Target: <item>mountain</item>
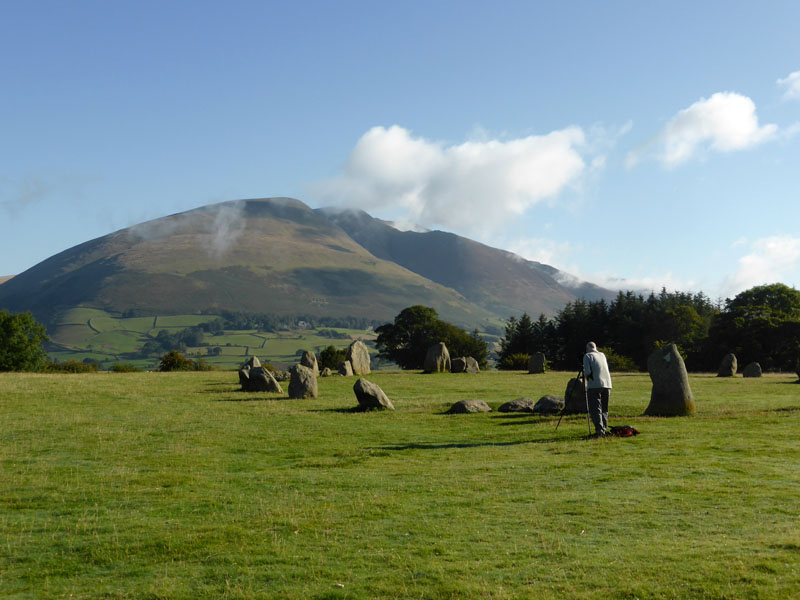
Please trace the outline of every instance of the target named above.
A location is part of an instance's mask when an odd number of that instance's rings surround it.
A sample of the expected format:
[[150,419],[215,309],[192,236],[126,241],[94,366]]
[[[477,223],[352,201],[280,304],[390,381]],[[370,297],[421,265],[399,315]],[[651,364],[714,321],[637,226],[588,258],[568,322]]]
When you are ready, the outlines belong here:
[[510,252],[494,248],[454,234],[440,231],[401,231],[363,211],[342,211],[331,209],[317,209],[345,230],[350,237],[378,258],[394,262],[422,276],[459,292],[467,299],[505,318],[527,312],[535,318],[540,314],[552,315],[566,304],[580,297],[590,300],[614,298],[615,293],[571,277],[550,266],[524,259]]
[[56,323],[60,314],[78,306],[98,308],[117,313],[133,310],[143,314],[185,314],[226,309],[282,315],[354,316],[390,321],[402,308],[416,303],[434,307],[445,320],[467,327],[479,327],[524,312],[553,314],[576,296],[572,289],[559,283],[557,270],[446,232],[401,232],[363,212],[338,212],[328,209],[313,210],[298,200],[284,198],[224,202],[150,221],[86,242],[51,257],[0,285],[0,308],[32,312],[45,323]]

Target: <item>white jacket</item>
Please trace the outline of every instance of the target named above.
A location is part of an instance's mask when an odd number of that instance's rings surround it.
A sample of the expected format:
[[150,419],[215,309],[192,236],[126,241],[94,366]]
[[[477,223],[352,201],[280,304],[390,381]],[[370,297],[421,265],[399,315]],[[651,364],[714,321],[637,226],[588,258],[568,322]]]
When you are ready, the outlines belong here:
[[606,356],[601,352],[595,350],[584,355],[583,362],[584,373],[588,388],[612,388],[611,378]]

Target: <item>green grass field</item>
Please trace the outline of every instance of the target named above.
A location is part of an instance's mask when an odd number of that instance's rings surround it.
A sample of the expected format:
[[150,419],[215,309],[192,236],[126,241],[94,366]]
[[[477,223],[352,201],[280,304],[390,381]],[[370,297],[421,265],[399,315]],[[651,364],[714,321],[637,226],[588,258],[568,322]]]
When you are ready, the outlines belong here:
[[475,376],[382,372],[368,376],[392,398],[396,411],[357,413],[352,378],[320,378],[320,398],[309,400],[238,392],[235,373],[214,372],[68,375],[0,374],[0,596],[7,598],[188,598],[494,598],[800,598],[800,388],[794,375],[769,375],[757,380],[690,375],[698,413],[686,418],[643,418],[651,387],[646,374],[617,374],[611,402],[611,424],[633,424],[642,434],[628,439],[588,440],[585,416],[566,416],[556,432],[557,418],[518,414],[443,415],[460,398],[482,398],[494,407],[515,397],[562,393],[570,373],[485,372]]
[[[152,340],[162,329],[172,333],[217,319],[217,315],[178,315],[122,318],[98,309],[80,308],[68,311],[50,333],[54,344],[48,353],[49,359],[61,361],[91,359],[100,362],[102,368],[108,369],[115,363],[128,363],[143,369],[157,369],[160,357],[139,358],[136,354],[148,340]],[[350,339],[330,338],[313,330],[302,329],[269,333],[252,330],[227,330],[215,335],[205,334],[203,342],[208,345],[187,348],[187,353],[194,358],[200,358],[220,369],[231,369],[237,367],[254,355],[285,368],[297,361],[297,351],[322,349],[330,345],[345,349],[352,339],[374,339],[374,332],[335,328],[320,328],[336,331]],[[221,350],[219,355],[209,354],[209,349],[218,346]]]

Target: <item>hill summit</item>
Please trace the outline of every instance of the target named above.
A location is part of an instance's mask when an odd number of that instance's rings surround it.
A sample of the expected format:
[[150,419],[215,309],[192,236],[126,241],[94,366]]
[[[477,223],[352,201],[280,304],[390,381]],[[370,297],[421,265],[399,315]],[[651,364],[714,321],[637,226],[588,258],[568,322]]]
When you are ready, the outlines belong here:
[[356,316],[389,321],[403,308],[417,303],[433,307],[447,320],[470,328],[523,313],[551,315],[577,296],[592,299],[614,295],[597,286],[568,287],[559,282],[560,271],[454,234],[438,231],[402,232],[362,211],[315,210],[290,197],[223,202],[153,220],[80,244],[44,261],[0,285],[0,307],[15,311],[31,311],[47,324],[72,307],[93,307],[115,313],[180,314],[227,310],[287,315]]

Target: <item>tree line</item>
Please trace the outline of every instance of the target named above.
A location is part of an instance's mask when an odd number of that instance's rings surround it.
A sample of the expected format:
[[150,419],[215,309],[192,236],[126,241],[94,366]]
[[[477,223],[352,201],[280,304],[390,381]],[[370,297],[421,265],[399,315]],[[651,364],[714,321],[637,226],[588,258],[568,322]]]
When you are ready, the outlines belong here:
[[620,292],[612,302],[577,300],[568,304],[550,320],[541,314],[536,321],[526,314],[508,319],[497,364],[502,368],[519,368],[526,355],[542,351],[553,367],[566,370],[578,369],[586,342],[592,340],[602,347],[617,370],[646,370],[647,358],[654,348],[667,343],[676,343],[690,371],[715,371],[724,355],[733,351],[742,367],[750,362],[759,362],[764,370],[796,371],[800,357],[800,292],[781,283],[751,288],[724,302],[715,303],[702,293],[669,292],[664,289],[646,296],[632,292]]

